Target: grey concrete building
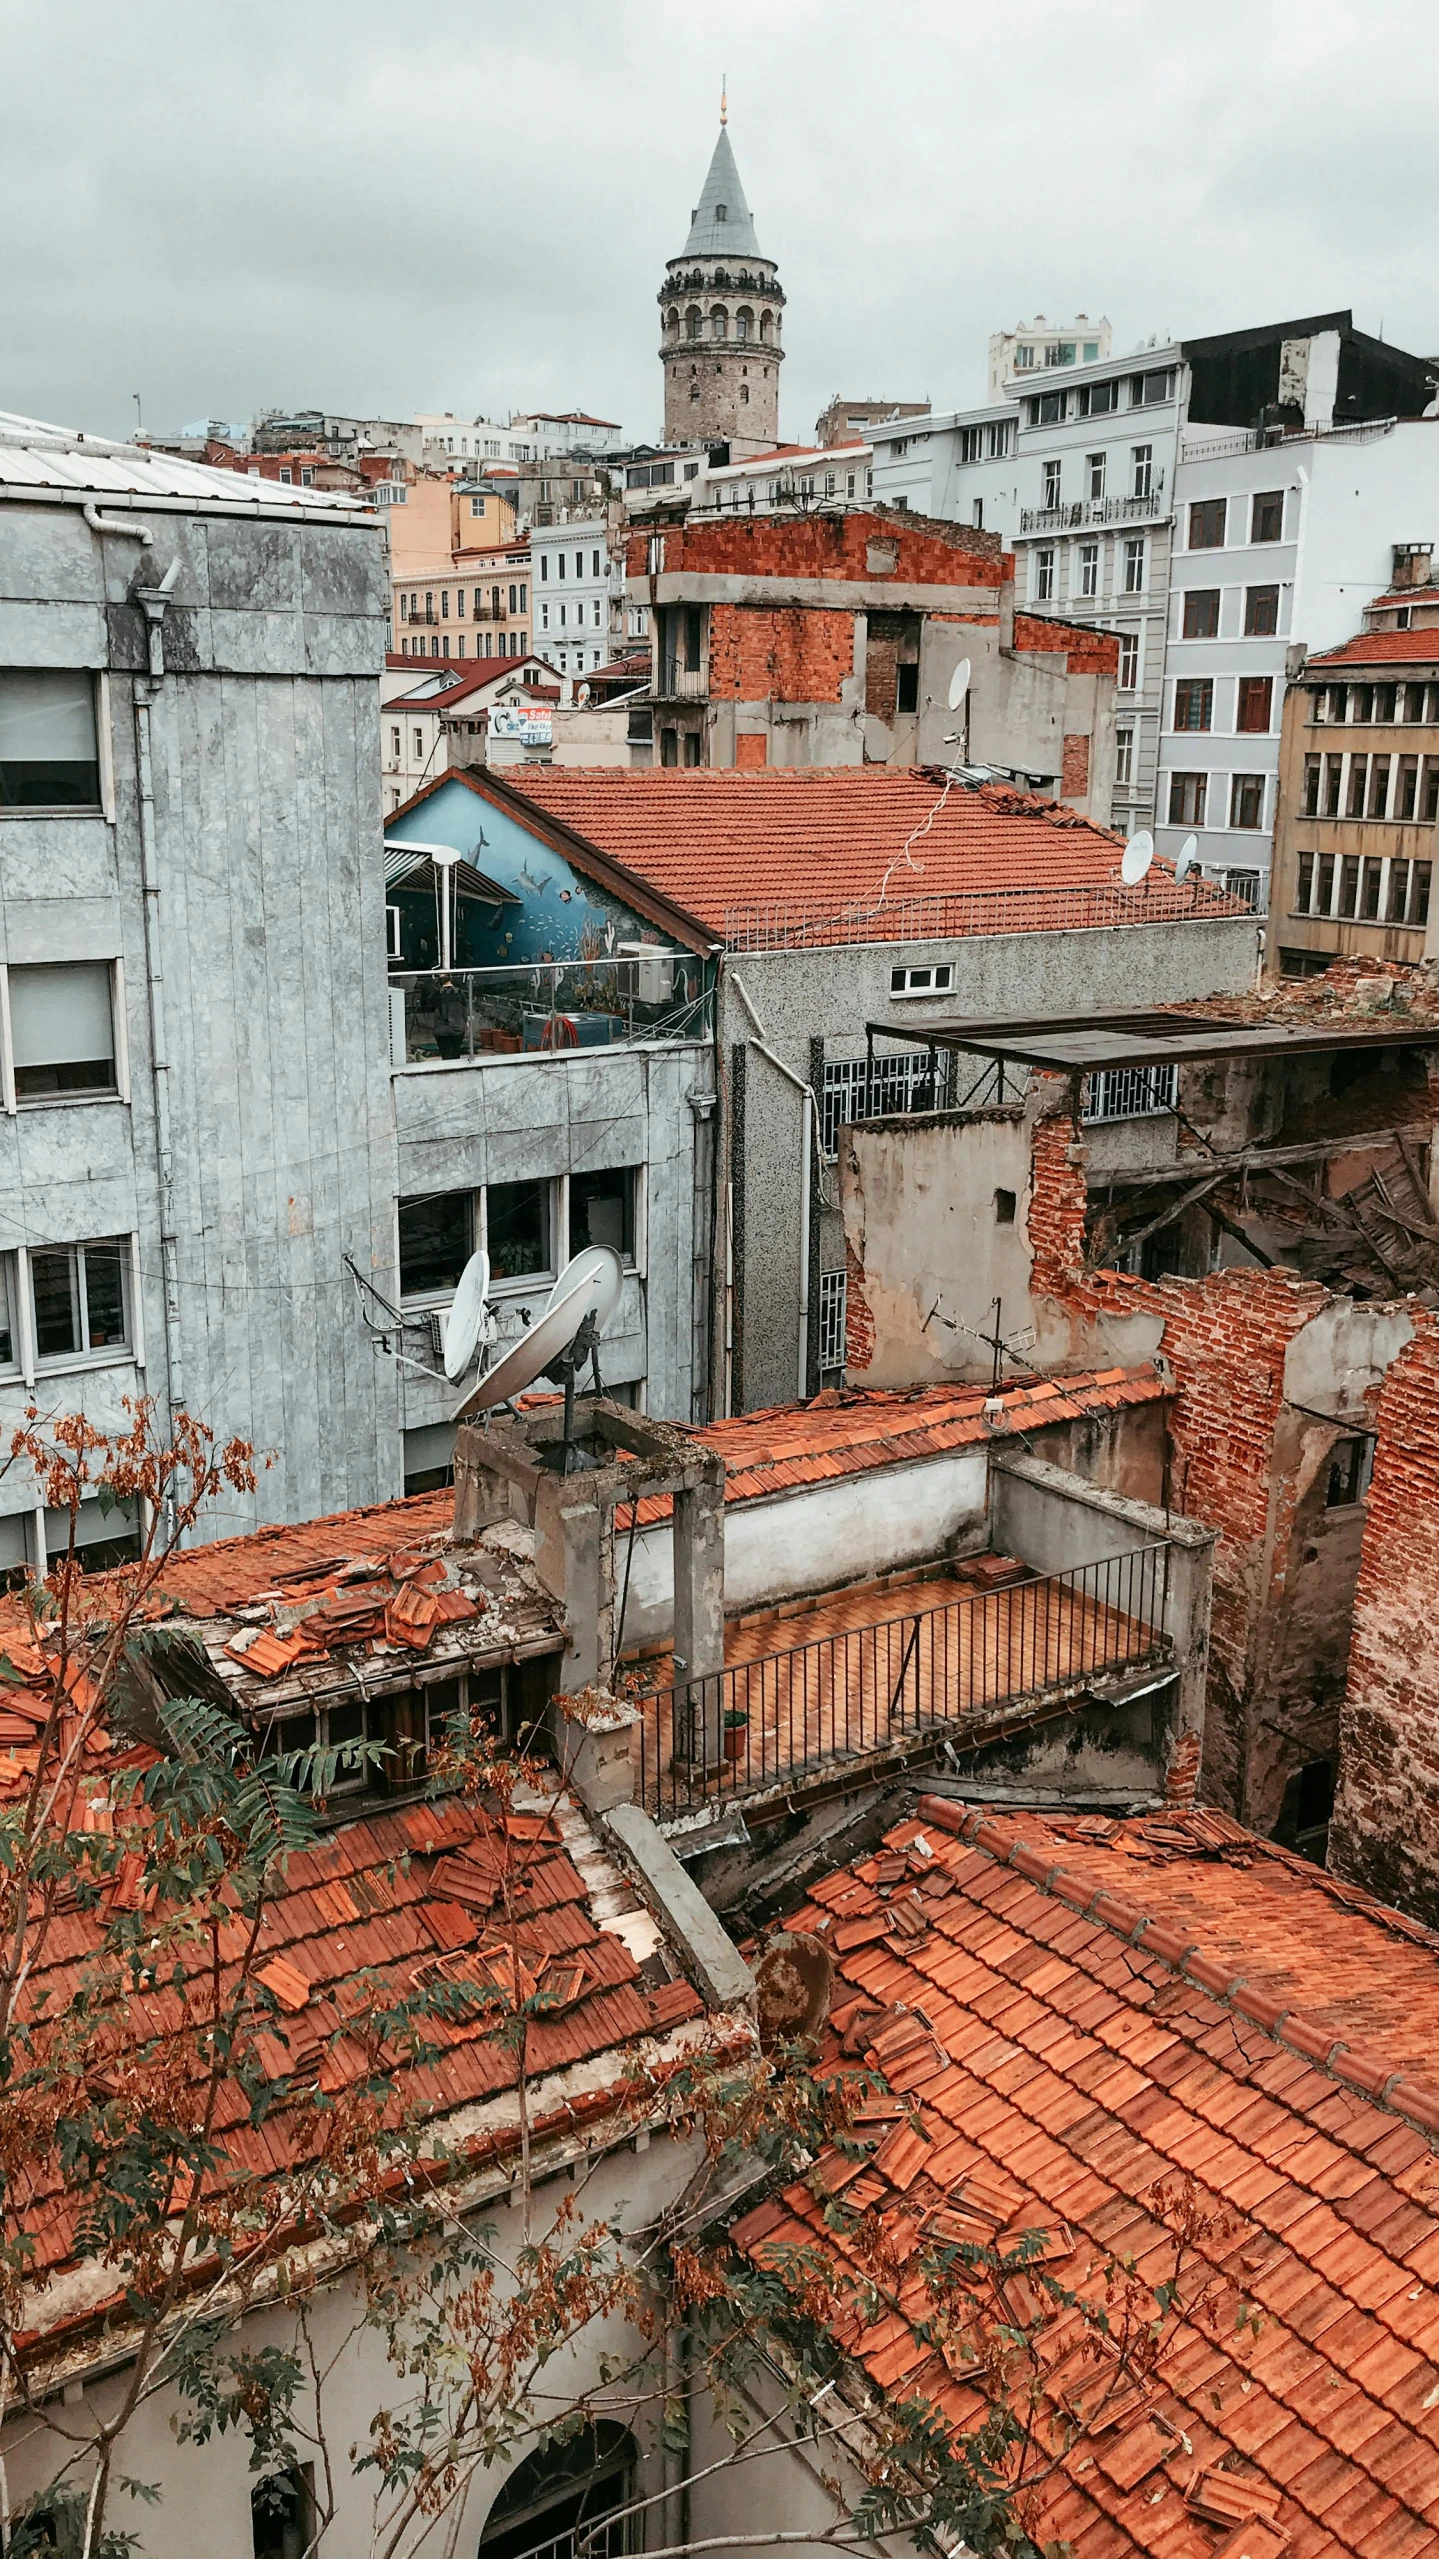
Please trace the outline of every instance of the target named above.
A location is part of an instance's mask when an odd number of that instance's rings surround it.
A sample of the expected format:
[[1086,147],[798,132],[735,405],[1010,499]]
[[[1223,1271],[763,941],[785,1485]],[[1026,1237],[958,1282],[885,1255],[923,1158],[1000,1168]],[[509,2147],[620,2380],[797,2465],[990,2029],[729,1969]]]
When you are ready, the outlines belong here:
[[[385,1041],[384,905],[378,831],[378,685],[387,595],[377,520],[344,501],[9,418],[0,423],[0,941],[6,983],[0,1258],[7,1315],[0,1338],[0,1426],[33,1401],[47,1414],[79,1409],[111,1428],[138,1394],[250,1439],[268,1462],[252,1502],[229,1495],[213,1533],[331,1510],[399,1488],[395,1395],[353,1319],[342,1254],[381,1270],[393,1261],[394,1140]],[[14,1469],[0,1481],[0,1561],[37,1563],[62,1526],[36,1513],[34,1488]],[[87,1510],[81,1534],[102,1548],[131,1526]]]
[[[709,1396],[713,1415],[788,1403],[843,1375],[847,1262],[835,1164],[840,1128],[860,1118],[985,1101],[984,1076],[936,1089],[922,1046],[889,1048],[867,1086],[866,1022],[1065,1012],[1165,1002],[1253,985],[1257,925],[1235,901],[1157,873],[1141,891],[1120,887],[1116,839],[1070,811],[1007,789],[950,785],[928,772],[875,766],[604,772],[537,768],[515,777],[518,789],[579,840],[627,866],[709,928],[720,967],[714,1042],[719,1124],[713,1223],[713,1336]],[[1155,1116],[1169,1099],[1119,1090],[1098,1098],[1105,1120]]]

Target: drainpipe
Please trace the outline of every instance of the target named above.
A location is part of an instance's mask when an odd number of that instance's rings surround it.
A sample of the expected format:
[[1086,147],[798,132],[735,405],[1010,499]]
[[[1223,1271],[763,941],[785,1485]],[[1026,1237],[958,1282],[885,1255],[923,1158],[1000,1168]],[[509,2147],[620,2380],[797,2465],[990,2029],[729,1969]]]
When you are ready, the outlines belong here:
[[[148,650],[148,675],[132,680],[148,1021],[158,1183],[166,1377],[165,1404],[170,1427],[183,1393],[179,1320],[168,1050],[166,1041],[150,714],[164,676],[163,622],[180,569],[179,553],[155,585],[134,581],[131,594],[146,618]],[[154,547],[154,531],[138,522],[104,517],[89,503],[83,510],[85,523],[97,534],[137,540],[145,551]]]
[[797,1350],[797,1394],[800,1402],[806,1399],[808,1384],[809,1277],[814,1094],[810,1083],[786,1064],[767,1043],[763,1023],[738,973],[731,969],[728,976],[756,1029],[747,1044],[758,1051],[801,1094],[800,1241]]

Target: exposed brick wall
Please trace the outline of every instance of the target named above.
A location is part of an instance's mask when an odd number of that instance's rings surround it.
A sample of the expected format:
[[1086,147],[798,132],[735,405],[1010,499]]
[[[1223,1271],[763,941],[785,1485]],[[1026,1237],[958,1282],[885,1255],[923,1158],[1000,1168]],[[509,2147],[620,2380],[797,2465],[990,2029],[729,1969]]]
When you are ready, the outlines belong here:
[[865,1274],[863,1265],[847,1232],[846,1235],[847,1292],[846,1297],[846,1376],[853,1382],[861,1380],[872,1359],[876,1335],[875,1323],[864,1292]]
[[796,702],[839,701],[843,683],[854,673],[854,615],[847,611],[793,607],[772,609],[718,604],[710,608],[709,682],[711,699]]
[[735,765],[741,768],[761,768],[766,766],[768,759],[768,741],[764,734],[750,732],[739,734],[735,741]]
[[[751,517],[666,527],[664,534],[664,574],[727,575],[873,581],[876,574],[886,574],[901,583],[999,587],[1013,579],[1013,559],[995,534],[914,515],[865,511],[834,515]],[[627,550],[627,576],[640,579],[648,573],[648,535],[631,533]],[[867,566],[870,543],[891,545],[897,554],[894,568],[879,573]],[[1046,645],[1066,645],[1063,637]]]
[[1062,795],[1079,797],[1087,794],[1089,786],[1090,742],[1088,734],[1064,734],[1062,746],[1061,789]]
[[1105,1341],[1129,1317],[1152,1314],[1164,1322],[1161,1352],[1173,1371],[1171,1500],[1176,1509],[1221,1531],[1215,1554],[1210,1673],[1203,1767],[1203,1794],[1249,1815],[1246,1782],[1254,1715],[1269,1673],[1274,1637],[1283,1620],[1299,1474],[1276,1449],[1284,1417],[1283,1372],[1288,1342],[1329,1300],[1323,1287],[1286,1273],[1240,1268],[1218,1271],[1202,1281],[1168,1278],[1152,1282],[1127,1273],[1084,1270],[1086,1195],[1084,1153],[1069,1115],[1053,1107],[1063,1086],[1053,1078],[1052,1115],[1035,1124],[1028,1234],[1034,1256],[1031,1289]]
[[1436,1631],[1436,1531],[1439,1527],[1439,1319],[1415,1306],[1416,1337],[1391,1364],[1377,1405],[1378,1436],[1355,1605],[1348,1688],[1341,1714],[1340,1785],[1329,1842],[1333,1870],[1433,1925],[1439,1924],[1439,1635]]
[[1078,626],[1064,624],[1017,612],[1015,616],[1014,643],[1016,650],[1065,653],[1069,672],[1118,675],[1119,643],[1116,636]]

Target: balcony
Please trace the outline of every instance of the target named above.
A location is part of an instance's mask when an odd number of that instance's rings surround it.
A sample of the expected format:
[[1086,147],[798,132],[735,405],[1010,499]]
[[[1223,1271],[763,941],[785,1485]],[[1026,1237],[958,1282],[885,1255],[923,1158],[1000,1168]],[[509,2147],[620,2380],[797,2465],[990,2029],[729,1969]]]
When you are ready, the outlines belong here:
[[[957,1752],[994,1740],[1130,1674],[1170,1665],[1168,1547],[1154,1544],[1046,1575],[1010,1559],[984,1558],[912,1587],[919,1605],[898,1614],[893,1585],[871,1585],[840,1594],[817,1618],[826,1631],[782,1650],[759,1649],[779,1632],[774,1618],[731,1621],[724,1670],[713,1678],[660,1686],[640,1701],[639,1792],[645,1807],[664,1828],[716,1817],[728,1803],[793,1792],[857,1764],[932,1759],[949,1742]],[[706,1766],[702,1735],[724,1732],[724,1763]]]
[[1168,512],[1162,473],[1151,490],[1145,493],[1083,500],[1051,508],[1022,508],[1019,533],[1040,535],[1153,521]]
[[505,968],[479,967],[391,973],[392,1062],[395,1067],[461,1062],[492,1064],[508,1059],[575,1056],[582,1052],[662,1041],[705,1041],[711,1036],[711,1001],[701,960],[689,953],[656,949],[652,954]]

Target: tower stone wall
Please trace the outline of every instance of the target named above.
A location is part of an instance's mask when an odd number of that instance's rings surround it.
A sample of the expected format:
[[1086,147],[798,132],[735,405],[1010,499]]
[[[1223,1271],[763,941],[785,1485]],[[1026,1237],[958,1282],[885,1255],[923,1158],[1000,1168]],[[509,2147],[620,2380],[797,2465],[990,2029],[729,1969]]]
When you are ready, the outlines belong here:
[[722,127],[683,254],[668,262],[660,300],[665,442],[777,441],[784,296],[773,261],[761,256],[726,130]]

